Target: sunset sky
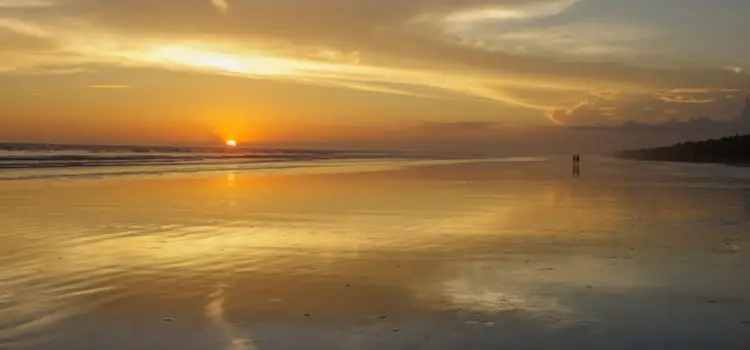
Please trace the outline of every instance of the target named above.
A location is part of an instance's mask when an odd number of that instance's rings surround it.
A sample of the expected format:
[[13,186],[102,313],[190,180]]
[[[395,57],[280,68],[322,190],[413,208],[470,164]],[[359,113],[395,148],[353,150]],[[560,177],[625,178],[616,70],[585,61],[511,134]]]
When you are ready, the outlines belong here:
[[681,135],[630,135],[626,124],[661,124],[706,116],[718,121],[739,117],[750,89],[750,1],[744,0],[0,0],[0,141],[167,144],[224,143],[228,138],[255,145],[437,149],[449,146],[464,149],[587,147],[609,139],[613,147],[675,139]]

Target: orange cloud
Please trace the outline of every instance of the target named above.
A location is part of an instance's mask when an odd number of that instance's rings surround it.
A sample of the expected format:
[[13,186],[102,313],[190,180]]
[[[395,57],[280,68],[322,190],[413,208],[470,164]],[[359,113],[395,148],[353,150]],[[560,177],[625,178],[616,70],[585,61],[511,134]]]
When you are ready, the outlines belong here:
[[90,85],[86,86],[89,88],[96,89],[125,89],[133,87],[131,85],[111,84],[97,84],[95,85]]
[[711,103],[716,101],[715,99],[711,98],[700,99],[692,98],[687,98],[679,96],[659,96],[659,99],[665,102],[676,103],[692,103],[696,104]]

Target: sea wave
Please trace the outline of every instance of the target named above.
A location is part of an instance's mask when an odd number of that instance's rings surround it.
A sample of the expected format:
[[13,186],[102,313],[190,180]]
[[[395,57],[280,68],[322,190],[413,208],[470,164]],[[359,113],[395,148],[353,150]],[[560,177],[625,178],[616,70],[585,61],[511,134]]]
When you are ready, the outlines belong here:
[[203,147],[188,148],[107,146],[85,146],[22,144],[0,144],[0,169],[51,168],[113,166],[142,165],[166,165],[225,164],[279,161],[299,161],[345,159],[363,159],[405,157],[419,157],[416,155],[408,155],[392,152],[380,152],[286,149],[252,149],[248,148],[232,149],[214,149]]
[[397,152],[382,152],[339,150],[284,149],[224,148],[196,147],[185,148],[83,145],[0,144],[0,180],[35,179],[86,176],[136,175],[227,170],[254,170],[285,169],[291,167],[311,167],[328,166],[341,161],[358,161],[362,162],[382,160],[413,159],[446,159],[438,155]]

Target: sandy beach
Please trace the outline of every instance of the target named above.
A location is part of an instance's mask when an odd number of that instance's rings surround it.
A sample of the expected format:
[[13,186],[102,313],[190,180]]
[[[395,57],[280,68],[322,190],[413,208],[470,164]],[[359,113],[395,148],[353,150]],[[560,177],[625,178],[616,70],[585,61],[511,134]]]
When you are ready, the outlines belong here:
[[459,162],[379,162],[377,166],[345,161],[324,168],[286,167],[283,171],[223,170],[177,174],[11,179],[0,182],[0,349],[301,349],[750,349],[750,168],[711,165],[629,161],[584,157],[579,176],[574,176],[568,156]]

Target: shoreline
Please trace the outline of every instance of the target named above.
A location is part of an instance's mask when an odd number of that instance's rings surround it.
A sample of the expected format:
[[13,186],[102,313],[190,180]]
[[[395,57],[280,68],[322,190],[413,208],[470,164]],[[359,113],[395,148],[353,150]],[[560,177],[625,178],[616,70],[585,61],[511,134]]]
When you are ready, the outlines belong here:
[[722,164],[736,166],[746,166],[750,165],[750,134],[743,135],[737,134],[736,135],[728,136],[717,139],[711,139],[699,141],[692,141],[675,144],[670,146],[619,151],[614,153],[615,157],[632,160],[677,162],[688,163]]
[[51,181],[58,180],[127,178],[140,177],[159,177],[168,176],[185,177],[222,172],[258,174],[303,173],[307,174],[320,173],[339,173],[362,172],[395,169],[412,166],[467,163],[498,160],[493,158],[485,159],[480,158],[450,159],[376,158],[371,159],[359,158],[352,159],[325,159],[301,161],[275,161],[244,163],[214,164],[204,164],[140,165],[63,168],[38,168],[0,169],[0,182],[9,181]]
[[615,159],[636,161],[651,162],[681,163],[692,164],[706,164],[723,165],[739,167],[750,167],[750,160],[746,161],[737,162],[733,161],[709,160],[692,160],[670,159],[651,159],[647,158],[633,157],[618,155],[612,155],[611,157]]

